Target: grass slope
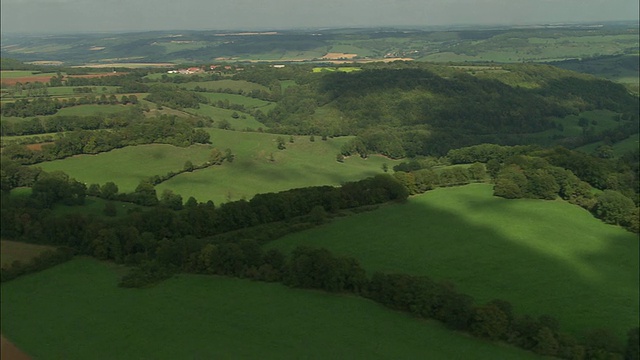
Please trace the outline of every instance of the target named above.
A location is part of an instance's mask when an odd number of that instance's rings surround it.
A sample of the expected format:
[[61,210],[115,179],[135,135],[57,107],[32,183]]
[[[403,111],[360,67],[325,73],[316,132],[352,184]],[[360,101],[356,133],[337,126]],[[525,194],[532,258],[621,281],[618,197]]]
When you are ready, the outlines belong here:
[[[251,115],[242,113],[232,110],[220,108],[213,106],[204,104],[200,104],[198,109],[184,109],[184,111],[190,114],[209,117],[215,121],[214,126],[218,126],[223,119],[230,123],[231,129],[236,130],[245,130],[247,129],[256,130],[260,128],[266,129],[265,125],[258,121]],[[234,113],[238,115],[243,117],[234,118]]]
[[66,172],[71,177],[88,184],[96,183],[101,184],[111,181],[118,185],[120,192],[132,192],[136,188],[140,181],[155,175],[163,175],[169,172],[183,169],[185,161],[190,160],[194,164],[201,164],[208,160],[211,147],[206,145],[200,145],[183,148],[162,144],[133,146],[95,155],[80,155],[60,160],[42,163],[35,165],[49,172],[58,170]]
[[170,189],[187,199],[190,195],[201,201],[213,200],[217,204],[228,201],[243,198],[249,199],[258,193],[282,191],[293,188],[321,185],[338,185],[343,182],[357,180],[380,173],[383,163],[387,163],[390,168],[397,162],[378,156],[372,156],[365,160],[358,157],[352,157],[339,164],[336,160],[336,155],[348,138],[333,138],[323,142],[318,135],[313,143],[308,136],[294,136],[294,143],[289,143],[289,136],[283,136],[286,142],[286,150],[278,150],[276,140],[279,135],[274,134],[237,132],[214,129],[209,129],[213,146],[221,150],[230,148],[236,157],[233,163],[226,163],[222,166],[209,168],[179,175],[155,187],[161,193],[163,189]]
[[338,220],[319,228],[287,236],[268,245],[286,251],[301,245],[327,248],[338,254],[353,256],[368,270],[426,275],[436,279],[452,281],[462,292],[472,295],[481,303],[498,297],[510,301],[518,313],[549,314],[560,320],[563,329],[579,334],[584,330],[602,327],[611,328],[620,339],[625,338],[627,330],[639,322],[638,295],[638,237],[618,227],[605,224],[594,218],[585,210],[561,201],[521,200],[508,200],[492,196],[492,186],[485,184],[475,184],[462,187],[438,189],[410,199],[407,204],[390,206],[371,212]]
[[[317,359],[340,358],[386,359],[419,358],[444,359],[534,359],[539,357],[521,350],[489,343],[444,329],[439,324],[417,320],[404,314],[391,311],[361,298],[287,288],[281,285],[210,276],[181,275],[148,289],[124,289],[116,287],[120,268],[90,259],[77,259],[47,270],[2,285],[2,332],[16,344],[36,359],[204,359],[208,358],[233,359],[273,359],[294,358]],[[31,296],[36,288],[39,296]]]

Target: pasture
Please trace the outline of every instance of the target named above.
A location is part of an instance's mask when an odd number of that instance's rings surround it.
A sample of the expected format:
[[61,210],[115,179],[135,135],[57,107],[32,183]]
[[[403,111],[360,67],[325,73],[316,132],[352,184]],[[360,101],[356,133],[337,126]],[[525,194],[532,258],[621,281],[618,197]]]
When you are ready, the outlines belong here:
[[[619,157],[629,152],[635,151],[637,152],[640,147],[640,134],[635,134],[623,140],[618,142],[611,145],[614,153],[614,156]],[[597,148],[601,145],[606,145],[602,140],[597,142],[593,143],[582,146],[576,149],[583,152],[591,154],[595,153]]]
[[571,36],[547,37],[542,38],[532,37],[519,39],[514,37],[510,39],[510,34],[503,34],[488,39],[465,44],[455,48],[429,54],[417,59],[421,61],[444,62],[476,62],[480,61],[511,62],[529,61],[546,62],[585,58],[602,55],[618,54],[623,53],[627,50],[637,48],[638,44],[638,34],[601,35],[585,36]]
[[230,104],[234,104],[241,105],[248,109],[254,110],[260,108],[264,113],[268,112],[271,108],[275,106],[275,103],[258,99],[240,95],[235,94],[221,93],[212,93],[204,92],[199,94],[208,99],[212,105],[219,101],[227,102]]
[[[248,129],[252,130],[256,130],[260,128],[266,128],[266,126],[258,121],[251,115],[227,109],[220,108],[213,106],[204,104],[200,104],[198,109],[185,108],[184,111],[190,114],[207,117],[211,118],[215,122],[212,126],[219,126],[220,122],[224,120],[228,121],[232,130],[244,130]],[[234,118],[234,113],[238,115],[238,118]]]
[[[258,359],[304,358],[308,359],[349,358],[384,359],[396,358],[475,359],[540,359],[536,355],[517,349],[487,342],[445,329],[438,323],[419,320],[364,299],[350,296],[289,288],[281,285],[214,276],[180,275],[147,289],[124,289],[116,286],[122,267],[86,258],[79,258],[52,268],[2,284],[2,328],[4,335],[35,359],[182,359],[233,358]],[[38,296],[32,296],[32,289],[38,289]]]
[[342,145],[350,138],[331,138],[323,142],[318,135],[312,143],[309,136],[294,136],[294,143],[289,143],[289,136],[284,136],[286,149],[278,150],[276,140],[279,135],[274,134],[237,132],[214,129],[209,129],[213,146],[221,150],[230,148],[235,155],[235,160],[231,163],[179,175],[157,186],[158,193],[167,188],[180,194],[186,199],[191,195],[200,201],[212,200],[217,204],[231,200],[249,199],[258,193],[282,191],[293,188],[323,185],[338,185],[343,182],[362,179],[382,172],[382,164],[387,163],[390,168],[398,162],[379,156],[370,156],[367,160],[356,156],[348,158],[342,163],[335,161]]
[[228,89],[232,91],[237,93],[242,92],[249,92],[255,90],[269,91],[269,88],[259,84],[246,81],[242,80],[234,80],[227,79],[223,80],[219,80],[200,82],[188,82],[180,85],[188,90],[192,90],[198,87],[212,91],[224,90]]
[[88,104],[86,105],[81,105],[63,108],[58,111],[56,115],[72,115],[83,116],[101,114],[112,114],[127,111],[128,107],[125,105],[102,105]]
[[63,171],[71,177],[87,184],[96,183],[102,185],[107,182],[112,181],[118,185],[120,192],[133,192],[140,181],[155,175],[163,175],[171,171],[177,171],[183,169],[184,163],[188,160],[195,164],[201,164],[207,161],[212,147],[205,145],[198,145],[185,148],[181,148],[164,144],[154,144],[126,147],[95,155],[79,155],[60,160],[45,162],[35,165],[46,171]]
[[19,261],[23,263],[26,263],[43,252],[49,250],[54,250],[54,248],[47,246],[4,240],[0,240],[1,267],[10,266],[15,261]]
[[579,335],[594,328],[610,328],[620,340],[625,339],[628,330],[639,323],[638,295],[639,269],[638,236],[618,227],[602,223],[585,210],[565,202],[526,199],[508,200],[492,196],[492,185],[474,184],[461,187],[440,188],[412,198],[405,204],[386,206],[378,210],[335,220],[321,227],[289,235],[270,243],[268,247],[289,251],[298,246],[324,247],[337,254],[355,257],[369,271],[423,275],[452,282],[459,291],[469,294],[482,303],[497,298],[512,302],[515,313],[536,315],[549,314],[559,319],[562,329]]

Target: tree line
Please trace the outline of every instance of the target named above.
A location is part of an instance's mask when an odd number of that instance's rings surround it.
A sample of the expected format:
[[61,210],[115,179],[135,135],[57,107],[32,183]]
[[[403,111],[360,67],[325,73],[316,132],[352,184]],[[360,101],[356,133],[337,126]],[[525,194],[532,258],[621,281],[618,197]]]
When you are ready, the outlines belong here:
[[[605,330],[596,330],[588,333],[584,342],[560,331],[558,321],[549,316],[531,317],[526,315],[516,316],[510,303],[500,300],[478,305],[469,295],[456,291],[452,284],[409,275],[376,273],[369,277],[356,259],[335,256],[325,249],[297,248],[288,256],[276,250],[265,251],[261,245],[286,233],[322,224],[328,217],[342,210],[374,205],[390,201],[403,201],[408,195],[408,190],[391,176],[385,174],[337,187],[322,186],[288,190],[284,192],[258,195],[249,201],[243,200],[223,204],[217,207],[211,202],[199,203],[191,197],[178,211],[170,206],[176,197],[166,196],[158,199],[151,183],[142,184],[130,196],[141,204],[150,205],[120,217],[97,217],[80,214],[59,215],[45,210],[57,203],[81,204],[86,194],[85,186],[61,173],[39,175],[28,198],[13,197],[3,188],[2,195],[0,232],[3,237],[38,243],[72,248],[74,252],[130,265],[133,269],[121,279],[120,285],[126,287],[150,286],[178,272],[221,275],[248,278],[260,281],[281,282],[287,286],[356,294],[371,299],[391,308],[411,313],[418,317],[436,319],[453,329],[486,339],[504,341],[541,354],[566,358],[622,358],[622,354],[637,354],[637,329],[630,330],[627,349],[621,348],[617,339]],[[106,198],[118,199],[119,195],[116,185],[108,183],[96,189]],[[3,270],[3,281],[21,274],[20,266]]]
[[[628,159],[602,159],[559,147],[550,149],[545,149],[538,146],[501,146],[493,144],[482,144],[464,148],[450,150],[445,158],[438,160],[433,159],[413,160],[394,166],[395,172],[393,176],[407,188],[411,194],[419,194],[439,186],[461,185],[484,180],[487,174],[494,184],[494,195],[510,199],[527,198],[552,200],[560,198],[588,210],[597,218],[607,223],[622,226],[635,233],[640,231],[640,215],[638,191],[638,166],[632,169],[628,164]],[[437,166],[448,163],[459,164],[473,164],[466,168],[453,167],[436,172]],[[595,188],[603,191],[597,193],[592,190]]]
[[[32,164],[82,154],[95,154],[127,146],[157,143],[161,143],[184,147],[198,143],[205,144],[210,143],[210,135],[205,131],[194,126],[199,124],[192,119],[185,119],[170,115],[164,115],[148,118],[141,114],[131,114],[123,123],[118,121],[122,117],[86,117],[78,123],[87,124],[93,122],[93,126],[103,127],[102,129],[89,131],[85,130],[72,131],[63,134],[52,143],[43,145],[41,150],[31,150],[24,145],[14,144],[3,147],[2,156],[9,160],[13,160],[21,164]],[[60,121],[54,118],[46,119],[45,124],[52,125]]]

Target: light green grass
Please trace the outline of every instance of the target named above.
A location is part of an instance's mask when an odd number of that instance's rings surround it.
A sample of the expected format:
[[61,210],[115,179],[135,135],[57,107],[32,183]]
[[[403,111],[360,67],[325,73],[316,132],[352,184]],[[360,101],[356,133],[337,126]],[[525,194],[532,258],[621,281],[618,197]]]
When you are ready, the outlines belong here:
[[269,91],[269,89],[262,85],[242,80],[230,80],[226,79],[222,80],[199,82],[190,82],[179,85],[189,90],[193,90],[197,86],[206,89],[216,91],[219,89],[225,90],[226,89],[230,89],[235,92],[243,91],[245,92],[249,92],[253,90],[258,90]]
[[360,71],[361,69],[362,68],[352,67],[313,67],[312,72],[316,73],[326,71],[331,72],[335,71],[342,72],[349,72]]
[[[200,104],[199,109],[184,109],[184,111],[190,114],[208,117],[214,120],[214,126],[218,126],[221,120],[227,120],[230,124],[232,130],[243,130],[247,129],[256,130],[260,128],[266,129],[266,126],[258,121],[251,115],[227,109],[220,108],[204,104]],[[235,112],[239,117],[234,119],[233,115]]]
[[4,70],[0,72],[0,78],[5,79],[19,78],[32,76],[35,77],[50,77],[57,76],[57,73],[53,72],[54,73],[44,73],[36,71],[31,71],[11,70]]
[[344,163],[338,163],[335,158],[341,147],[349,138],[331,138],[323,142],[318,135],[313,143],[308,136],[294,136],[294,143],[289,143],[289,137],[284,135],[286,150],[278,150],[276,140],[279,135],[275,134],[234,132],[215,129],[210,129],[212,145],[222,150],[230,148],[236,157],[233,163],[226,163],[222,166],[209,168],[179,175],[157,186],[159,193],[164,189],[170,189],[186,198],[192,196],[201,201],[213,200],[217,204],[231,200],[237,200],[243,198],[249,199],[258,193],[283,191],[292,188],[325,185],[338,185],[343,182],[357,180],[377,174],[382,173],[382,164],[387,163],[390,169],[399,162],[379,156],[370,156],[367,160],[356,157],[347,158]]
[[37,72],[33,71],[12,70],[3,70],[1,71],[0,72],[0,79],[8,79],[24,77],[30,76]]
[[64,159],[41,163],[36,165],[49,172],[58,170],[66,173],[71,177],[88,185],[95,183],[102,185],[110,181],[118,185],[120,192],[132,192],[140,182],[154,175],[164,175],[170,171],[177,171],[183,169],[184,163],[188,160],[197,165],[207,162],[211,148],[207,145],[200,145],[183,148],[160,144],[127,147],[95,155],[79,155]]
[[42,272],[20,278],[2,285],[2,333],[17,346],[36,359],[331,359],[533,359],[541,358],[521,350],[486,342],[444,329],[437,323],[418,320],[361,298],[288,288],[281,285],[212,276],[180,275],[149,289],[123,289],[116,286],[122,268],[81,257]]
[[2,267],[9,266],[15,261],[19,261],[23,263],[27,263],[32,259],[47,250],[54,250],[55,248],[47,246],[31,244],[13,241],[3,240],[0,243],[1,263]]
[[297,85],[295,81],[296,80],[281,80],[280,83],[281,89],[283,93],[288,88],[292,86],[296,86]]
[[[615,156],[618,157],[626,153],[640,149],[640,134],[636,134],[614,144],[610,147],[612,147]],[[595,154],[597,148],[601,145],[605,145],[603,141],[599,141],[594,143],[588,144],[575,149],[590,154]]]
[[[198,93],[210,101],[212,105],[215,105],[215,102],[219,101],[223,101],[227,100],[231,104],[236,104],[245,106],[245,108],[250,109],[255,109],[260,108],[266,113],[270,109],[275,106],[275,103],[258,99],[240,95],[235,94],[219,93],[209,93],[205,92],[203,93]],[[266,111],[264,110],[266,107]]]
[[578,334],[594,328],[611,328],[620,339],[626,338],[626,332],[639,322],[638,294],[639,272],[638,237],[619,227],[603,224],[585,210],[562,201],[508,200],[492,196],[492,185],[475,184],[462,187],[440,188],[412,198],[405,204],[384,207],[376,211],[337,220],[321,227],[287,236],[268,245],[286,251],[301,245],[327,248],[336,254],[354,256],[367,270],[430,276],[436,279],[452,281],[460,291],[472,295],[481,303],[496,298],[510,301],[517,313],[534,315],[549,314],[559,319],[563,329]]

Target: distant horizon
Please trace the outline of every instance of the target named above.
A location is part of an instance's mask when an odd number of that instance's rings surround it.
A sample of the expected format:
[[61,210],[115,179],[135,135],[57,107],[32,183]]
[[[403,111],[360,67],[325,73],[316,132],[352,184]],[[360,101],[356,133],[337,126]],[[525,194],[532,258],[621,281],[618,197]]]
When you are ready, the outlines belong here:
[[235,0],[231,2],[213,2],[205,0],[183,0],[179,2],[164,0],[1,0],[0,5],[0,33],[24,34],[125,33],[159,31],[190,31],[275,30],[396,27],[499,26],[510,26],[540,24],[566,24],[639,21],[640,6],[637,0],[413,0],[352,0],[347,2],[336,0],[325,0],[320,4],[311,0]]
[[56,32],[38,31],[31,32],[5,31],[0,32],[0,36],[6,35],[29,36],[48,35],[46,36],[79,35],[122,34],[145,33],[190,32],[210,32],[231,33],[254,32],[280,32],[299,31],[364,29],[430,31],[464,30],[468,29],[472,30],[526,27],[544,27],[565,26],[569,27],[582,25],[586,26],[609,25],[630,23],[634,23],[640,26],[640,19],[618,19],[620,20],[566,21],[519,23],[459,23],[436,25],[413,25],[409,24],[393,25],[331,26],[285,27],[257,27],[235,28],[196,28],[152,29],[134,29],[91,31],[60,31]]

